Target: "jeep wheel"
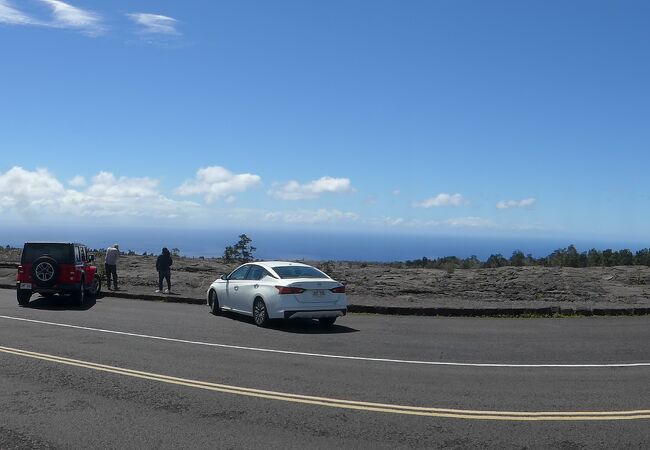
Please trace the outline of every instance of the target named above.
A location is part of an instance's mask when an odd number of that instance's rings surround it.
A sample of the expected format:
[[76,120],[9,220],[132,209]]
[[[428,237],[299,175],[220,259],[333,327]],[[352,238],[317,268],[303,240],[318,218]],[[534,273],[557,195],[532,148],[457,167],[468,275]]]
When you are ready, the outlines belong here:
[[84,280],[82,279],[77,292],[72,293],[72,298],[74,305],[79,307],[83,306],[85,299],[85,295]]
[[17,300],[19,305],[22,306],[27,306],[30,300],[32,294],[31,290],[19,289],[17,291]]
[[32,273],[33,283],[42,287],[48,287],[52,286],[57,282],[59,273],[59,265],[56,260],[48,256],[43,256],[35,260],[32,265]]
[[88,288],[87,290],[87,294],[92,297],[95,298],[100,294],[101,290],[101,280],[99,276],[95,275],[91,284]]

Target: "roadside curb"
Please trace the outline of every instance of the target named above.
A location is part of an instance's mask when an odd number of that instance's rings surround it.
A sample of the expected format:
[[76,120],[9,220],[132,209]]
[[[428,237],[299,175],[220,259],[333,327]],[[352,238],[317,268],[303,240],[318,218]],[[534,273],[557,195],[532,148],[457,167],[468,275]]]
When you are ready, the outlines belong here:
[[516,317],[541,316],[545,317],[560,316],[621,316],[644,315],[650,314],[650,307],[646,308],[579,308],[563,307],[521,308],[460,308],[438,307],[402,307],[359,305],[350,304],[347,312],[356,313],[366,313],[390,315],[440,316],[447,317]]
[[[102,291],[99,296],[99,298],[111,297],[150,301],[159,301],[171,303],[205,304],[206,304],[206,300],[189,297],[185,297],[172,294],[168,295],[142,294],[136,294],[124,292],[106,291]],[[17,286],[10,284],[0,284],[0,289],[11,289],[15,290]]]
[[[421,316],[466,317],[522,317],[535,316],[550,317],[559,315],[564,316],[627,316],[650,315],[650,307],[610,308],[580,308],[555,306],[539,308],[460,308],[438,307],[412,307],[380,306],[348,304],[348,313],[362,313],[388,315]],[[197,298],[172,295],[135,294],[124,292],[102,291],[100,298],[105,297],[125,298],[129,299],[151,301],[158,301],[172,303],[206,304],[206,300]],[[16,289],[15,284],[0,284],[0,289]]]

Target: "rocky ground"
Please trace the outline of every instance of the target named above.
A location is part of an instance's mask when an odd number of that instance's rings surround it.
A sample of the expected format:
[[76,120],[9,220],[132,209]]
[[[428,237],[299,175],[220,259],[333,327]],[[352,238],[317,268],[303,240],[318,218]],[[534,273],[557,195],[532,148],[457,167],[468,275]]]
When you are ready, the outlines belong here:
[[[546,307],[550,306],[615,308],[620,307],[650,307],[650,268],[645,266],[627,266],[596,268],[507,267],[492,269],[465,269],[447,270],[402,268],[389,265],[348,262],[316,263],[312,264],[323,269],[334,278],[346,283],[350,304],[381,306],[437,307],[473,308],[478,307]],[[213,280],[235,268],[237,264],[226,264],[220,260],[176,257],[172,269],[173,295],[202,298]],[[117,264],[121,291],[137,294],[152,294],[157,287],[157,274],[155,270],[155,256],[131,256],[123,255]],[[0,284],[14,284],[16,271],[15,265],[20,259],[20,250],[1,249],[0,254]],[[103,274],[103,255],[97,254],[97,261]]]

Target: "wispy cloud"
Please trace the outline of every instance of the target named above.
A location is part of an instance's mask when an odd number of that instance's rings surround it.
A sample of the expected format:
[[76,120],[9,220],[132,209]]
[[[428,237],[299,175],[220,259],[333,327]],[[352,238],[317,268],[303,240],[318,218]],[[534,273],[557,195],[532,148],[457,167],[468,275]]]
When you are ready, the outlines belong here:
[[493,228],[497,225],[492,221],[488,219],[483,218],[474,216],[470,216],[466,217],[453,218],[442,221],[444,224],[455,228]]
[[234,174],[225,168],[218,166],[209,166],[198,170],[194,179],[186,181],[176,190],[176,194],[183,196],[200,195],[204,196],[207,202],[210,203],[225,197],[232,203],[232,194],[243,192],[261,183],[261,177],[257,175],[248,173],[240,174]]
[[527,198],[520,200],[504,200],[500,201],[496,204],[496,208],[502,210],[506,209],[525,208],[532,208],[536,203],[536,198]]
[[0,23],[12,25],[42,25],[42,23],[36,19],[22,12],[17,9],[7,0],[0,0]]
[[296,181],[292,181],[282,184],[274,184],[272,189],[268,192],[272,197],[283,200],[301,200],[318,198],[322,193],[349,193],[354,191],[349,178],[335,178],[326,176],[302,185]]
[[74,29],[91,36],[96,36],[104,33],[105,29],[100,15],[94,12],[77,7],[59,0],[39,0],[50,7],[54,16],[54,20],[48,25],[60,28]]
[[363,222],[373,226],[388,227],[395,227],[419,229],[436,229],[463,228],[486,229],[493,229],[499,227],[492,220],[474,216],[460,217],[452,218],[441,220],[431,220],[409,219],[389,217],[384,216],[366,219]]
[[408,225],[408,221],[406,219],[399,217],[379,216],[381,217],[375,217],[367,219],[366,222],[367,224],[372,226],[387,227],[395,227],[403,225]]
[[271,222],[275,222],[312,224],[321,223],[344,222],[354,222],[360,219],[356,213],[344,212],[334,209],[318,209],[316,210],[300,210],[281,212],[269,212],[264,217],[264,221]]
[[467,202],[461,194],[457,193],[455,194],[441,193],[436,196],[419,202],[415,202],[413,206],[417,207],[428,208],[446,206],[460,206],[467,203]]
[[141,26],[140,33],[151,34],[174,36],[178,36],[181,34],[176,28],[178,21],[174,18],[158,14],[142,13],[131,13],[126,16],[137,24]]
[[37,18],[26,13],[18,9],[8,0],[0,0],[0,23],[13,25],[32,26],[39,26],[64,29],[72,29],[83,33],[90,36],[97,36],[105,32],[105,28],[103,24],[101,16],[93,12],[80,8],[59,0],[37,0],[46,6],[51,10],[52,16],[47,18]]

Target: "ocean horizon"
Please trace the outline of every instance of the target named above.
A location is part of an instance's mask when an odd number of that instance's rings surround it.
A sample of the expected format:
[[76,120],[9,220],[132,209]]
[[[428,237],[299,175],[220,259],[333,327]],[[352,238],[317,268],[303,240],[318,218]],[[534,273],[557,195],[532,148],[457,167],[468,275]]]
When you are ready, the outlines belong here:
[[388,262],[412,260],[426,257],[431,259],[448,256],[464,258],[474,255],[483,261],[493,254],[501,254],[508,259],[516,249],[537,258],[546,256],[555,250],[573,244],[581,252],[592,248],[617,250],[625,248],[635,251],[649,246],[643,243],[599,240],[557,238],[418,235],[379,233],[269,230],[206,230],[147,228],[57,228],[49,227],[19,228],[0,229],[0,246],[22,247],[25,241],[69,241],[82,242],[91,248],[102,249],[117,242],[123,252],[132,251],[136,253],[159,253],[162,247],[179,250],[181,255],[189,257],[221,257],[226,246],[235,244],[240,234],[244,233],[252,239],[252,245],[257,249],[254,254],[257,259],[276,259],[320,261],[329,260],[379,262]]

